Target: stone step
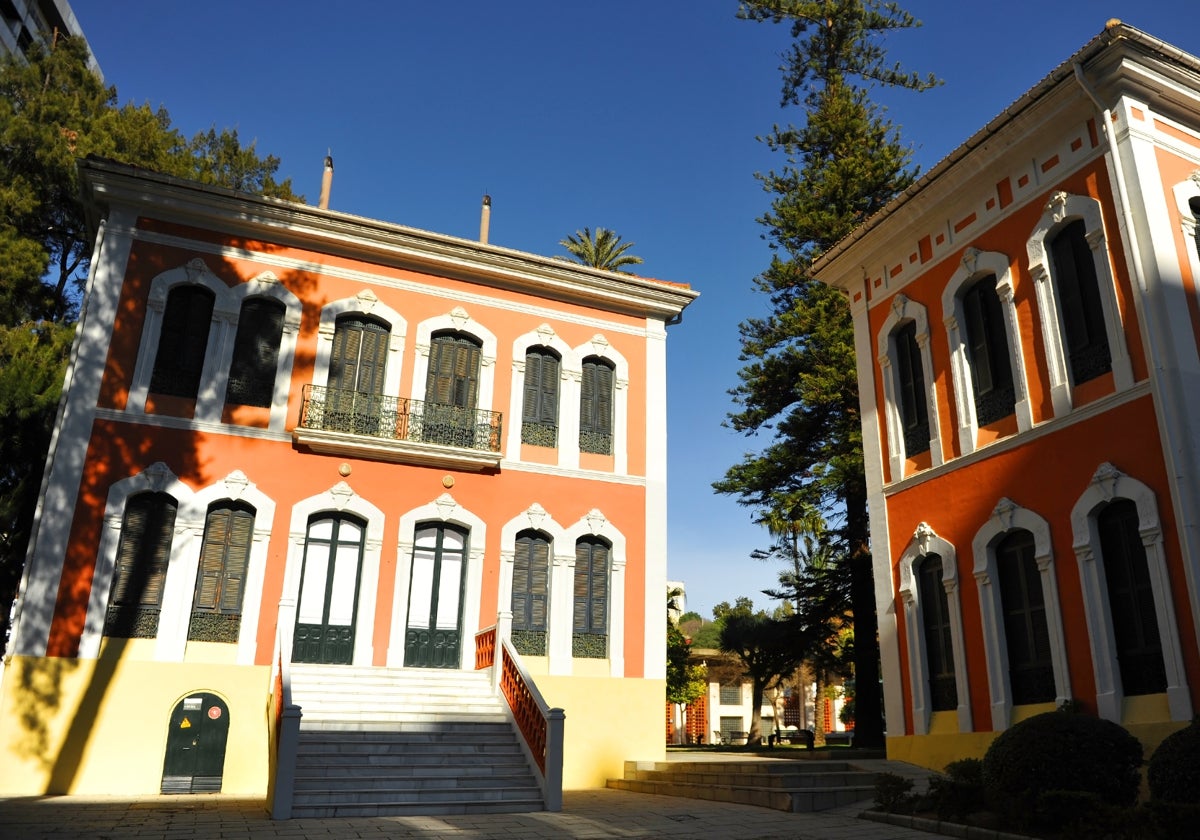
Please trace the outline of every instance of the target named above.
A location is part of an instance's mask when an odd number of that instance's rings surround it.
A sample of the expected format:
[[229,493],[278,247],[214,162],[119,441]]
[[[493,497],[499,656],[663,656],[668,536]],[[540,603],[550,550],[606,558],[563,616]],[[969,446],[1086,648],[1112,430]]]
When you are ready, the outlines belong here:
[[392,802],[361,804],[323,804],[315,805],[293,804],[292,818],[335,818],[397,816],[440,816],[482,814],[526,813],[544,810],[540,795],[536,797],[489,802],[471,801],[422,803]]
[[304,806],[331,805],[352,805],[396,803],[414,804],[419,803],[433,804],[451,802],[495,802],[528,800],[538,790],[527,785],[499,785],[491,787],[464,787],[450,786],[400,789],[390,788],[373,790],[360,788],[296,790],[294,800]]
[[875,774],[867,772],[850,770],[830,770],[814,772],[798,771],[784,773],[778,772],[755,772],[733,773],[710,766],[706,771],[677,772],[657,770],[626,770],[625,779],[641,781],[660,781],[713,786],[744,786],[779,789],[788,788],[828,788],[852,786],[874,786]]
[[635,792],[751,805],[789,812],[811,812],[841,807],[873,797],[875,789],[873,784],[841,787],[806,788],[771,788],[748,785],[727,785],[693,784],[673,781],[616,779],[607,781],[608,788]]
[[327,762],[309,765],[297,769],[296,778],[315,778],[324,780],[343,779],[388,778],[462,778],[516,776],[530,778],[523,756],[516,755],[502,761],[492,756],[485,757],[475,764],[437,762],[377,763],[363,763],[343,764]]
[[445,793],[449,791],[469,791],[472,796],[478,793],[485,796],[495,791],[518,790],[527,792],[535,788],[532,777],[527,773],[521,774],[470,775],[440,776],[411,775],[407,776],[387,775],[326,776],[318,775],[297,776],[294,790],[297,795],[303,793],[307,800],[308,794],[329,795],[344,793],[386,792],[398,796],[407,795],[418,795],[423,792]]

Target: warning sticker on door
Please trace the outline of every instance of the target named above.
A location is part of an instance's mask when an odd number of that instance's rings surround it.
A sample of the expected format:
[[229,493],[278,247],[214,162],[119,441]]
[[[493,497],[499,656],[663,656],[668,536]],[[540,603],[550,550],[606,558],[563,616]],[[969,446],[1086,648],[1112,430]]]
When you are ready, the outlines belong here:
[[180,724],[180,728],[183,729],[191,728],[192,725],[188,717],[184,717]]
[[209,719],[216,720],[220,718],[222,714],[221,708],[217,706],[211,706],[207,712]]

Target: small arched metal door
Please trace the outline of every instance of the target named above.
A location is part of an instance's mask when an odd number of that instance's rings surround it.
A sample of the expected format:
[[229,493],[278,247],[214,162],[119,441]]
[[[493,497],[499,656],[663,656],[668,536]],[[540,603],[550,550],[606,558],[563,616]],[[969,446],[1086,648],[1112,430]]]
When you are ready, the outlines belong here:
[[213,693],[199,692],[185,697],[174,709],[170,719],[161,786],[161,793],[197,793],[220,792],[229,727],[228,709],[224,701]]

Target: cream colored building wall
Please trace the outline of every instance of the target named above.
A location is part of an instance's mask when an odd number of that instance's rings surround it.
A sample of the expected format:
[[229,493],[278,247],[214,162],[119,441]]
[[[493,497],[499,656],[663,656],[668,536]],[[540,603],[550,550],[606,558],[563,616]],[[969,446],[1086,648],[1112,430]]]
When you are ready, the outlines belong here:
[[608,779],[622,777],[626,760],[665,760],[664,726],[665,680],[538,676],[535,683],[548,704],[565,710],[563,790],[572,790],[604,787]]
[[121,651],[106,645],[98,659],[14,657],[6,664],[0,703],[0,795],[38,795],[56,793],[121,795],[155,795],[160,788],[170,712],[185,696],[206,690],[223,698],[231,716],[221,793],[249,796],[265,796],[268,773],[267,714],[270,668],[196,663],[162,663],[134,657],[154,640],[135,640]]

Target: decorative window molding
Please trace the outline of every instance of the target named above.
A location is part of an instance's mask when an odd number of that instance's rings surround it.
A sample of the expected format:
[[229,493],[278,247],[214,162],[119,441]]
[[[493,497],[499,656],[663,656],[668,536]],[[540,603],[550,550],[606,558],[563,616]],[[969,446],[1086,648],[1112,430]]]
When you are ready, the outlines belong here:
[[1087,242],[1091,249],[1110,353],[1115,390],[1119,392],[1130,388],[1134,383],[1108,250],[1100,202],[1093,198],[1060,192],[1053,194],[1026,244],[1030,274],[1034,281],[1043,334],[1043,341],[1049,375],[1052,406],[1055,416],[1061,416],[1072,410],[1072,383],[1064,342],[1065,329],[1059,294],[1047,242],[1066,225],[1076,220],[1083,220]]
[[987,668],[993,731],[1002,731],[1010,726],[1013,701],[1009,672],[1009,664],[995,547],[1009,534],[1019,530],[1033,534],[1035,558],[1041,583],[1055,684],[1055,704],[1060,705],[1072,697],[1070,678],[1061,607],[1053,558],[1050,526],[1044,518],[1006,498],[1001,498],[987,521],[974,537],[972,544],[974,563],[973,571],[979,594]]
[[897,294],[891,302],[889,313],[877,335],[877,360],[881,370],[884,394],[884,408],[891,482],[904,479],[904,463],[907,457],[904,441],[903,413],[900,405],[897,358],[894,335],[899,328],[911,321],[915,326],[915,335],[920,354],[925,386],[925,396],[930,438],[929,447],[933,466],[940,466],[944,461],[931,350],[927,311],[925,307],[902,294]]
[[[612,421],[614,473],[618,475],[628,474],[628,433],[629,415],[628,402],[630,382],[629,364],[623,355],[612,346],[604,335],[598,333],[590,340],[574,348],[573,355],[579,366],[567,371],[564,365],[564,375],[571,379],[570,385],[576,397],[566,414],[573,414],[575,424],[579,422],[579,396],[582,386],[582,362],[586,357],[596,357],[609,363],[613,369],[613,416]],[[559,438],[563,452],[560,456],[560,466],[575,468],[579,466],[579,430],[577,424],[570,439]]]
[[416,357],[411,396],[413,400],[425,401],[433,334],[442,331],[450,331],[471,337],[478,341],[481,348],[478,398],[476,409],[493,410],[495,372],[497,355],[497,338],[491,331],[475,320],[461,307],[455,307],[450,313],[428,319],[419,323],[416,329]]
[[[318,331],[317,351],[313,371],[313,384],[327,387],[337,319],[343,315],[360,314],[386,323],[390,330],[383,394],[387,396],[399,396],[400,383],[403,366],[403,352],[408,322],[396,311],[380,301],[371,289],[365,289],[353,297],[331,302],[322,308]],[[420,386],[424,387],[423,377]]]
[[1013,283],[1010,260],[1005,254],[967,248],[959,265],[942,294],[943,320],[948,333],[958,426],[957,430],[960,453],[966,455],[976,450],[978,432],[978,422],[975,404],[973,375],[968,346],[963,294],[978,279],[989,274],[996,277],[996,290],[1002,309],[1015,397],[1015,414],[1019,432],[1029,431],[1034,424],[1013,291]]
[[970,732],[972,728],[968,675],[962,621],[961,603],[955,546],[937,535],[927,523],[921,521],[898,560],[900,583],[898,591],[903,604],[908,652],[913,734],[928,735],[932,711],[929,689],[929,673],[919,591],[915,565],[926,556],[934,553],[942,559],[942,583],[947,595],[958,703],[956,713],[960,732]]
[[[361,569],[358,584],[358,605],[355,617],[353,664],[357,666],[371,666],[373,659],[373,640],[379,572],[384,532],[385,517],[380,509],[356,493],[344,480],[324,492],[300,501],[293,506],[289,525],[288,550],[285,568],[281,604],[286,602],[292,609],[286,612],[294,616],[299,594],[309,522],[314,515],[322,513],[352,513],[366,522],[366,531]],[[289,650],[282,653],[290,660],[293,652]]]
[[501,530],[500,571],[498,602],[503,610],[511,603],[515,543],[518,534],[528,530],[539,531],[550,539],[550,570],[547,625],[547,654],[550,674],[571,674],[570,571],[575,558],[573,545],[566,535],[566,530],[554,520],[540,504],[535,502],[526,510],[504,524]]
[[565,466],[566,453],[569,448],[575,447],[577,466],[578,412],[564,410],[564,406],[578,406],[581,371],[581,361],[570,347],[557,335],[549,324],[542,324],[535,330],[518,337],[512,347],[513,371],[506,439],[507,458],[519,460],[522,433],[526,356],[531,349],[544,346],[558,354],[560,362],[559,376],[557,449],[559,466]]
[[147,298],[145,318],[132,382],[127,399],[126,411],[144,413],[162,330],[162,318],[170,291],[182,285],[199,285],[216,295],[194,417],[197,421],[221,423],[236,331],[243,301],[250,297],[267,297],[282,302],[285,308],[283,334],[280,342],[269,425],[270,430],[281,431],[285,428],[290,380],[302,309],[299,299],[270,272],[265,272],[248,281],[229,287],[209,269],[202,259],[196,258],[184,265],[164,272],[153,279]]
[[567,657],[570,665],[570,634],[573,627],[573,611],[571,606],[574,588],[575,545],[583,537],[600,537],[611,546],[609,589],[608,646],[609,676],[624,677],[625,593],[625,570],[627,555],[626,537],[597,509],[592,509],[564,532],[562,545],[571,552],[562,588],[564,595],[558,601],[566,603],[566,609],[562,611],[567,629]]
[[1078,561],[1096,685],[1098,711],[1101,717],[1120,723],[1125,694],[1122,685],[1096,516],[1114,499],[1129,499],[1136,505],[1139,518],[1138,528],[1146,554],[1166,675],[1168,708],[1172,721],[1187,721],[1193,716],[1190,695],[1184,667],[1161,526],[1154,492],[1145,484],[1123,473],[1106,461],[1099,466],[1086,489],[1072,509],[1071,518],[1074,550]]
[[1173,191],[1181,221],[1181,226],[1184,237],[1185,255],[1184,259],[1190,267],[1195,292],[1200,297],[1200,168],[1184,181],[1174,186]]
[[444,493],[424,506],[405,512],[400,518],[398,538],[397,571],[391,618],[392,622],[387,655],[387,667],[400,667],[404,665],[405,646],[415,534],[419,525],[425,523],[443,523],[457,526],[468,531],[466,566],[464,570],[462,621],[461,670],[474,669],[474,646],[470,643],[480,626],[480,606],[487,528],[483,519],[460,505],[449,493]]

